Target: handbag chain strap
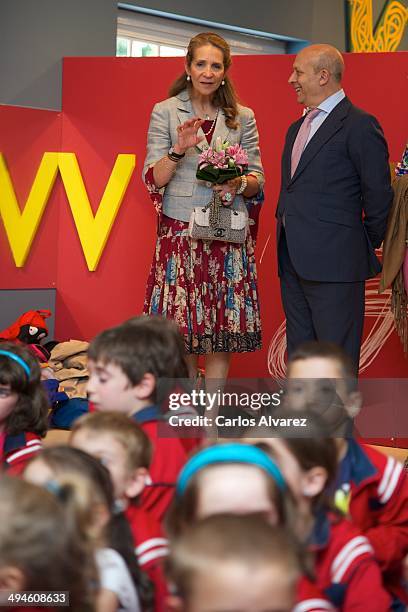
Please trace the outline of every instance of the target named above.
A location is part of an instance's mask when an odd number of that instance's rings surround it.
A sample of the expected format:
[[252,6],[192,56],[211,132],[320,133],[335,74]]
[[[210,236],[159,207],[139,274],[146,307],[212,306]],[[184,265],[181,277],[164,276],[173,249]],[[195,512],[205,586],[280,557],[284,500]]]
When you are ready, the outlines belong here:
[[220,213],[222,202],[218,192],[213,192],[213,196],[211,200],[206,207],[206,209],[210,206],[209,223],[211,228],[218,228],[220,221]]

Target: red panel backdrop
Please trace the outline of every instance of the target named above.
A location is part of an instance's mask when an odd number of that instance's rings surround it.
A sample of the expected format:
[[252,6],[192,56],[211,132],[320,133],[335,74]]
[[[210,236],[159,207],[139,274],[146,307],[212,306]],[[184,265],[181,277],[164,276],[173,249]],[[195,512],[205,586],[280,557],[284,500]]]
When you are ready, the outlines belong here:
[[[44,152],[59,151],[61,144],[61,116],[58,112],[6,106],[0,105],[0,152],[4,155],[20,208],[24,207]],[[0,289],[41,288],[56,287],[57,273],[57,245],[59,230],[59,210],[60,186],[58,177],[43,217],[42,223],[33,241],[30,253],[23,268],[16,268],[2,223],[0,225]]]
[[[181,58],[69,58],[64,60],[62,132],[60,150],[76,153],[91,203],[95,213],[117,155],[121,153],[136,153],[136,168],[96,272],[87,269],[68,203],[59,183],[48,207],[26,267],[18,273],[13,267],[4,236],[0,231],[0,256],[7,269],[6,284],[2,275],[0,286],[51,286],[55,280],[57,287],[57,310],[56,333],[59,338],[90,338],[99,331],[141,311],[145,286],[155,242],[155,213],[140,178],[150,112],[154,103],[166,97],[169,84],[184,67]],[[234,60],[232,75],[243,103],[253,108],[257,117],[267,183],[258,244],[260,291],[264,333],[264,349],[250,356],[241,354],[233,360],[232,376],[268,376],[268,351],[270,342],[283,320],[276,269],[274,212],[280,183],[280,156],[287,127],[301,112],[287,79],[291,70],[293,56],[238,56]],[[408,53],[352,54],[346,57],[347,70],[344,85],[353,102],[376,115],[383,126],[393,160],[399,159],[408,135],[405,114],[408,86],[407,77]],[[49,131],[59,132],[51,116],[45,129],[31,111],[2,108],[0,112],[1,150],[6,154],[21,200],[25,198],[43,150],[49,150],[54,142]],[[373,346],[365,351],[366,376],[406,376],[407,369],[398,340],[394,333],[377,355]],[[370,331],[379,311],[376,304],[367,320],[366,332]]]

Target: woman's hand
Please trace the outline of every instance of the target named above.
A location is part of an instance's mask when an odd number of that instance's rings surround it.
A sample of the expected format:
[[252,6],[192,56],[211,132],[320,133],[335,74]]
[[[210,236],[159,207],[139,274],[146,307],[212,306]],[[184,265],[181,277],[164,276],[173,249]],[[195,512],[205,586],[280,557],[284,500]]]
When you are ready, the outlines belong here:
[[224,206],[228,206],[232,205],[236,195],[236,193],[239,188],[241,184],[241,179],[239,176],[220,185],[214,185],[213,190],[218,193]]
[[185,153],[188,148],[193,147],[203,140],[204,136],[198,136],[198,130],[205,121],[197,117],[193,117],[177,127],[178,139],[177,143],[174,148],[176,152],[181,154]]

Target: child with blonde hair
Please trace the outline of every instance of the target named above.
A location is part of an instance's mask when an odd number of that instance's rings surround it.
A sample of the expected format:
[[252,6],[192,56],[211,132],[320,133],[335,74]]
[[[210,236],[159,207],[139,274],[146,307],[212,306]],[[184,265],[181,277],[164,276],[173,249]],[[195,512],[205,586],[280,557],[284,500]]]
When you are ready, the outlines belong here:
[[152,446],[150,440],[138,424],[124,414],[109,412],[94,412],[79,418],[75,423],[68,444],[92,455],[101,461],[109,471],[114,489],[115,501],[123,510],[131,528],[135,550],[140,568],[148,575],[155,587],[155,610],[162,610],[167,590],[162,566],[162,562],[168,551],[168,543],[158,522],[152,514],[147,512],[139,502],[141,494],[150,481],[149,470],[152,453]]
[[140,571],[133,550],[129,525],[120,509],[115,507],[112,483],[107,469],[96,459],[83,451],[65,446],[47,448],[31,461],[24,473],[24,477],[35,484],[42,485],[54,493],[69,512],[83,539],[94,553],[101,586],[97,600],[96,612],[136,612],[141,609],[141,600],[146,610],[150,609],[151,595],[151,588]]

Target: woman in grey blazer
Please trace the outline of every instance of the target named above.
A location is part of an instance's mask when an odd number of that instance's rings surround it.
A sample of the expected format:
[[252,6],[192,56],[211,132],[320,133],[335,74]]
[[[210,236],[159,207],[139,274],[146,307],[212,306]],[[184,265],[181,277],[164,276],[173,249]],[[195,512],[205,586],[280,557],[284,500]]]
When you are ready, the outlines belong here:
[[211,187],[195,178],[199,154],[218,138],[231,144],[239,143],[247,152],[249,160],[247,174],[215,187],[224,204],[246,212],[248,197],[260,201],[264,179],[258,143],[258,134],[253,111],[238,104],[234,88],[228,76],[228,69],[231,63],[230,50],[225,40],[213,33],[202,33],[190,40],[185,62],[185,71],[170,88],[170,98],[155,105],[152,112],[148,135],[147,153],[143,173],[144,179],[160,217],[157,244],[147,288],[144,311],[148,314],[157,314],[175,320],[184,336],[191,373],[196,372],[198,355],[205,355],[205,377],[223,379],[227,376],[231,353],[258,350],[261,346],[261,333],[253,239],[249,234],[244,245],[216,241],[192,240],[188,234],[188,223],[194,207],[209,203],[212,195]]

